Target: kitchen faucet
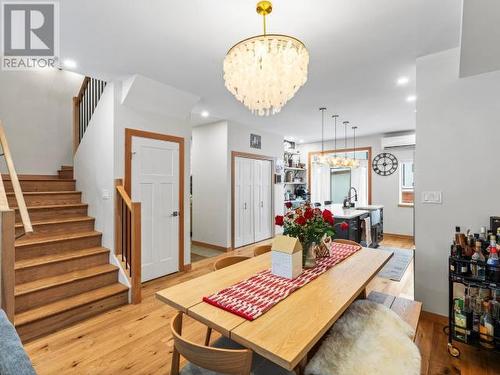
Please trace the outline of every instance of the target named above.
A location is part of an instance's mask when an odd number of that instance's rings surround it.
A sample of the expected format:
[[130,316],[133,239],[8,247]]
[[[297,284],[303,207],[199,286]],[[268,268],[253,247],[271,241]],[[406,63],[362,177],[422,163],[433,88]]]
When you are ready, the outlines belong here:
[[[348,192],[348,196],[346,196],[343,202],[343,207],[346,208],[350,208],[354,206],[353,202],[352,204],[351,201],[353,197],[356,203],[358,200],[357,190],[353,187],[351,186]],[[351,191],[354,190],[354,195],[355,196],[351,195]]]

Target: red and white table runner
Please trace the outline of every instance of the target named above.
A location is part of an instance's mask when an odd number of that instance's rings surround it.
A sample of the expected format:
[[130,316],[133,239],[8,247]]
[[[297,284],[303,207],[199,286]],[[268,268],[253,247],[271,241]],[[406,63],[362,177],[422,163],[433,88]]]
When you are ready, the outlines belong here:
[[222,290],[217,293],[207,297],[203,297],[203,301],[220,308],[235,314],[251,321],[259,317],[292,293],[316,278],[338,263],[342,261],[359,250],[361,247],[345,244],[337,243],[333,243],[330,250],[331,256],[315,260],[317,264],[314,268],[304,270],[296,279],[288,279],[273,275],[270,270],[263,271],[248,279],[240,282],[228,288]]

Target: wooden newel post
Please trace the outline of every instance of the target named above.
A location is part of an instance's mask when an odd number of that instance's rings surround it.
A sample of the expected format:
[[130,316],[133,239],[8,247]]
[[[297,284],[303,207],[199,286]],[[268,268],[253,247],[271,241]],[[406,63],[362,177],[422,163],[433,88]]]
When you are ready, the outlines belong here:
[[15,302],[14,296],[15,284],[15,247],[14,243],[15,239],[15,212],[12,210],[0,211],[0,233],[1,237],[0,242],[0,296],[1,306],[10,321],[14,324]]
[[141,255],[141,202],[132,202],[131,216],[132,226],[131,224],[132,232],[132,259],[131,263],[132,271],[131,279],[132,283],[132,297],[131,299],[133,304],[137,304],[141,302],[141,262],[142,264]]
[[75,154],[79,145],[80,140],[79,137],[80,136],[79,132],[80,126],[79,101],[79,97],[73,97],[73,154]]
[[117,256],[122,253],[122,214],[123,216],[122,207],[122,199],[116,187],[123,185],[122,179],[115,179],[115,253]]

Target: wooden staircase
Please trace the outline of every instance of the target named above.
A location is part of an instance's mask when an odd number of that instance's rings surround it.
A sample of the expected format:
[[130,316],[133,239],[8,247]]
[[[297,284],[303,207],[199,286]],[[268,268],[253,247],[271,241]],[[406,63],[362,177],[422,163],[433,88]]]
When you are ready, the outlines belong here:
[[23,236],[24,231],[9,177],[3,176],[4,183],[9,204],[16,212],[15,271],[15,326],[21,338],[25,342],[58,330],[79,321],[124,304],[128,304],[128,288],[118,282],[118,267],[109,264],[109,250],[101,246],[101,233],[94,230],[94,218],[87,216],[87,205],[81,202],[81,193],[76,191],[72,167],[63,166],[56,176],[28,175],[18,176],[34,231]]

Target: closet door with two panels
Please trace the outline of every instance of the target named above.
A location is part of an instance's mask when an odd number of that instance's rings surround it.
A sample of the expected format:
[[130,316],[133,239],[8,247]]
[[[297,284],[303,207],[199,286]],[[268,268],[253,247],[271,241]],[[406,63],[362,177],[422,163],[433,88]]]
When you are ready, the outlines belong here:
[[235,157],[234,200],[234,246],[239,247],[260,241],[271,237],[272,233],[272,161]]

